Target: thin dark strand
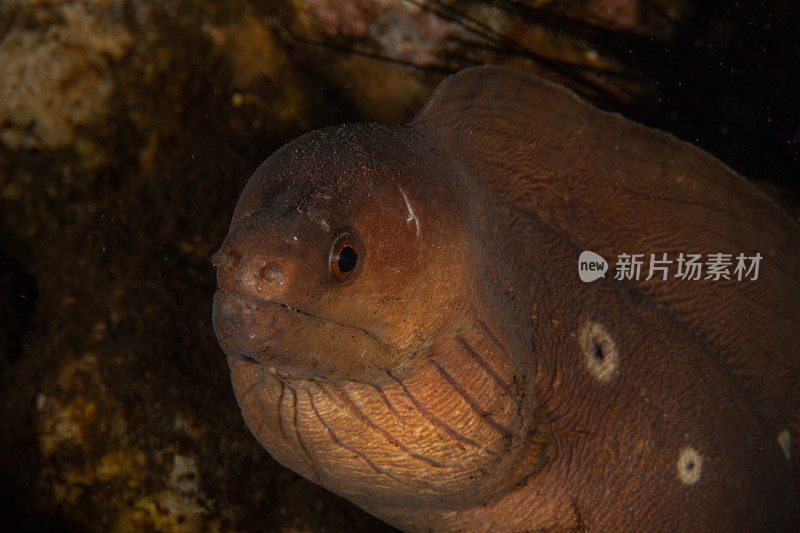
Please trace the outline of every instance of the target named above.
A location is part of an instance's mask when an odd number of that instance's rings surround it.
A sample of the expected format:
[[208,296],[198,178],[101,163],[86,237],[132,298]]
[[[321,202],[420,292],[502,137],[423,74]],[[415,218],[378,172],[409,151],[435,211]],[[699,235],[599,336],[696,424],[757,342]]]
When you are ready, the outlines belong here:
[[376,385],[371,385],[379,394],[389,410],[393,413],[396,418],[400,421],[401,419],[399,412],[395,409],[382,389]]
[[597,20],[591,22],[566,16],[551,10],[522,5],[512,0],[496,0],[495,6],[511,15],[520,17],[529,22],[533,22],[547,28],[557,28],[571,36],[582,40],[600,51],[613,52],[618,59],[624,57],[628,51],[634,49],[640,54],[664,53],[666,47],[665,43],[654,40],[653,36],[613,26]]
[[492,331],[475,310],[472,307],[471,311],[477,322],[481,328],[489,338],[494,345],[498,348],[511,366],[513,366],[514,361],[511,356],[510,351],[506,349],[499,339]]
[[287,442],[289,441],[289,437],[284,428],[283,423],[282,411],[283,407],[283,402],[287,385],[281,380],[281,392],[277,404],[277,422],[282,434]]
[[[489,26],[439,1],[434,1],[430,3],[416,0],[404,0],[407,2],[433,14],[440,18],[454,22],[470,33],[486,41],[492,41],[499,44],[504,42],[503,36],[499,34]],[[520,47],[518,43],[508,40],[513,45]]]
[[[309,397],[312,409],[322,425],[327,431],[332,439],[337,445],[361,458],[369,466],[376,472],[390,478],[400,484],[406,484],[406,483],[390,473],[380,468],[363,453],[343,443],[338,437],[333,430],[325,421],[317,409],[312,396],[310,394]],[[444,492],[427,482],[423,482],[427,489],[437,492]],[[319,389],[323,389],[320,385],[315,383]]]
[[[360,408],[349,396],[344,390],[331,383],[331,387],[336,390],[339,397],[345,404],[350,411],[364,424],[383,436],[389,443],[405,452],[409,455],[435,467],[444,467],[442,464],[420,455],[408,449],[389,433],[385,430],[372,422]],[[334,400],[333,396],[327,389],[319,384],[317,384],[324,393]]]
[[472,446],[484,450],[496,456],[499,452],[494,451],[471,439],[460,434],[436,417],[425,408],[407,388],[404,383],[387,370],[389,377],[398,383],[405,394],[423,417],[436,427],[441,429],[454,438]]
[[[460,43],[470,46],[484,48],[493,52],[506,54],[510,52],[528,57],[536,62],[557,65],[561,68],[570,68],[628,80],[639,80],[639,75],[623,70],[616,70],[563,60],[555,60],[539,54],[478,20],[440,2],[436,2],[442,8],[439,10],[433,9],[425,3],[425,7],[416,0],[405,0],[405,1],[421,7],[440,17],[457,23],[466,30],[479,38],[483,42],[473,41],[457,37],[450,38],[451,42]],[[588,41],[594,45],[596,37],[592,36]],[[613,34],[619,39],[619,30]],[[599,29],[588,24],[588,28]],[[564,20],[572,20],[562,16]],[[572,21],[579,24],[581,21]],[[552,27],[562,27],[553,25]]]
[[507,52],[511,50],[521,55],[528,56],[531,52],[520,44],[497,33],[490,27],[449,6],[445,5],[440,2],[435,2],[435,7],[425,2],[421,2],[416,0],[403,0],[439,17],[457,24],[470,33],[486,43],[493,43],[496,45],[504,45],[504,48],[497,48],[497,50]]
[[323,48],[378,60],[403,66],[430,73],[443,74],[451,74],[459,70],[459,68],[452,68],[437,64],[431,65],[421,65],[412,61],[405,60],[368,51],[356,49],[351,46],[327,41],[318,41],[297,35],[285,29],[288,36],[287,40],[301,44]]
[[447,383],[459,396],[461,396],[475,414],[489,426],[505,437],[509,437],[512,433],[510,429],[502,425],[496,421],[487,413],[482,410],[481,407],[470,394],[465,391],[449,373],[434,359],[430,359],[432,364]]
[[271,376],[267,375],[262,377],[257,380],[246,389],[243,393],[241,397],[242,400],[246,399],[253,391],[257,387],[264,384]]
[[[333,441],[340,447],[354,454],[359,457],[375,471],[398,481],[395,477],[384,472],[379,468],[364,454],[344,444],[338,437],[330,426],[325,421],[319,412],[314,402],[313,397],[310,397],[311,408],[322,426],[326,430]],[[321,390],[321,385],[315,383]]]
[[436,2],[438,9],[416,0],[404,0],[429,11],[441,17],[455,22],[472,34],[504,47],[505,51],[524,57],[570,79],[575,83],[596,91],[600,91],[608,96],[611,96],[605,88],[582,76],[576,75],[574,69],[579,65],[571,65],[563,61],[552,59],[537,53],[504,35],[497,32],[489,26],[441,2]]
[[319,483],[323,484],[320,476],[314,465],[314,461],[310,454],[310,453],[303,440],[299,431],[297,402],[298,398],[298,393],[292,386],[287,383],[286,385],[292,392],[292,403],[294,431],[299,445],[303,453],[307,458],[306,462]]
[[[367,386],[374,389],[381,397],[382,401],[386,404],[387,407],[395,416],[399,420],[401,419],[400,414],[392,404],[381,387],[371,382],[352,378],[353,377],[347,377],[345,381]],[[320,382],[335,384],[337,381],[314,379],[315,383]]]
[[486,361],[462,336],[458,336],[457,339],[467,353],[484,371],[488,375],[494,380],[498,387],[502,389],[504,393],[514,399],[515,403],[517,403],[517,399],[511,389],[511,385],[503,380],[489,365]]

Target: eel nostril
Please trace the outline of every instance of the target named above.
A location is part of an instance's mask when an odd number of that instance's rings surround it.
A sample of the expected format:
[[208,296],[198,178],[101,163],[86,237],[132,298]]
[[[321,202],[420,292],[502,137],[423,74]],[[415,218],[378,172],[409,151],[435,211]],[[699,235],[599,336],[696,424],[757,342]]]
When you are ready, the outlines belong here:
[[231,250],[222,252],[221,250],[214,253],[211,258],[211,264],[216,268],[225,271],[234,269],[238,264],[240,260],[240,256]]
[[227,254],[217,251],[212,255],[211,259],[211,263],[215,268],[219,268],[226,269],[230,268],[232,262],[232,258]]

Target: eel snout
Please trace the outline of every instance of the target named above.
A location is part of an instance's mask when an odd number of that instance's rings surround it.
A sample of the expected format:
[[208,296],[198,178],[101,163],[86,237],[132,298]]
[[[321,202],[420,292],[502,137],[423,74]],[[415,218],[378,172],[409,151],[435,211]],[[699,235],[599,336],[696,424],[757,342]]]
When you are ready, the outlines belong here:
[[314,286],[318,292],[318,274],[312,266],[319,261],[314,252],[320,247],[302,219],[290,216],[277,216],[267,211],[257,210],[246,215],[235,223],[219,251],[214,254],[211,261],[217,270],[217,289],[213,305],[213,323],[215,332],[223,350],[231,357],[242,357],[288,370],[308,369],[314,366],[316,351],[313,346],[305,345],[301,351],[292,332],[306,330],[306,323],[315,320],[315,313],[299,311],[297,302]]
[[311,286],[318,285],[318,257],[323,235],[318,235],[321,231],[300,217],[272,217],[267,211],[256,211],[244,217],[234,225],[218,252],[211,259],[217,270],[217,286],[247,297],[290,304]]

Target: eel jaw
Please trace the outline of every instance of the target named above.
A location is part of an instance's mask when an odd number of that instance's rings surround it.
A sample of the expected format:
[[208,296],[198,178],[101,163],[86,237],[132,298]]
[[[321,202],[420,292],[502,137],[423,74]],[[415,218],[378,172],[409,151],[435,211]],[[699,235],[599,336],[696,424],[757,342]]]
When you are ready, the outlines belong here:
[[347,379],[379,383],[387,379],[386,371],[401,366],[404,358],[402,352],[380,341],[366,330],[314,315],[284,302],[248,297],[220,287],[214,295],[213,326],[219,343],[226,355],[233,358],[243,358],[274,368],[276,374],[299,379],[323,379],[328,380]]

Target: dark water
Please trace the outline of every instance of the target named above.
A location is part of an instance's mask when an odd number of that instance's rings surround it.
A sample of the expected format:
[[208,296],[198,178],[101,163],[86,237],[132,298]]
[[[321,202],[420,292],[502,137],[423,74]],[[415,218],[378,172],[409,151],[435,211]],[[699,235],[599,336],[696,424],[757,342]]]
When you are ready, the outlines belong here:
[[423,11],[408,11],[382,3],[354,2],[360,17],[342,17],[333,3],[317,2],[111,2],[4,3],[0,8],[0,97],[0,334],[0,523],[3,529],[189,531],[211,529],[255,531],[373,531],[388,527],[333,495],[275,464],[245,429],[229,385],[227,366],[211,330],[210,310],[215,281],[209,259],[225,235],[237,196],[251,171],[277,147],[305,131],[341,121],[407,119],[444,74],[477,62],[509,62],[569,84],[598,103],[697,143],[760,184],[797,218],[800,168],[800,48],[798,7],[790,1],[696,8],[677,2],[620,2],[615,15],[596,11],[598,2],[550,2],[543,11],[526,8],[529,3],[495,2],[492,10],[475,1],[459,12],[445,3],[427,2]]

